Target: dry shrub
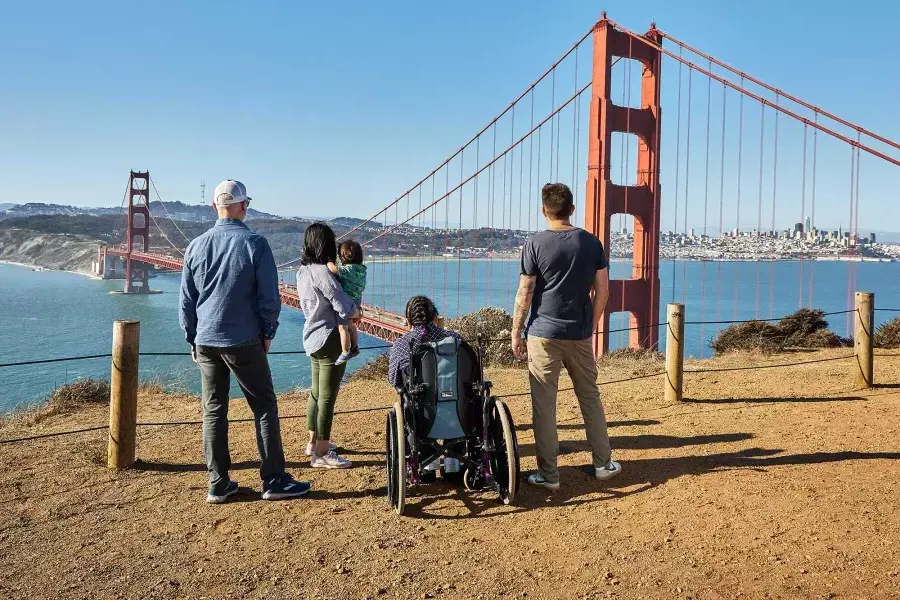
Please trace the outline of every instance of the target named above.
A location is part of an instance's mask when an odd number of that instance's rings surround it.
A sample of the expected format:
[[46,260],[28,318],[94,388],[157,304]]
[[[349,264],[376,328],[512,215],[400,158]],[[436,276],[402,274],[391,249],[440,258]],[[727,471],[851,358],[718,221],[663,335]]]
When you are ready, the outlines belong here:
[[105,404],[109,402],[110,388],[107,380],[79,379],[55,389],[44,404],[28,408],[16,412],[7,419],[11,421],[20,422],[26,425],[34,425],[46,419],[56,415],[70,413],[87,404]]
[[891,349],[900,348],[900,316],[878,326],[876,330],[873,342],[875,347]]
[[485,366],[492,367],[503,367],[524,366],[526,362],[516,359],[512,352],[510,343],[512,326],[512,316],[501,308],[487,307],[472,313],[448,320],[445,324],[446,328],[457,332],[474,347],[478,346],[476,340],[479,336],[481,340],[481,347]]
[[597,362],[600,369],[611,369],[617,373],[626,372],[633,376],[647,374],[659,371],[665,358],[664,354],[650,349],[624,347],[614,350],[600,357]]
[[781,319],[776,325],[761,321],[754,321],[731,325],[720,333],[711,345],[717,355],[734,351],[753,350],[769,353],[779,352],[789,348],[832,348],[850,345],[850,340],[841,337],[829,330],[824,311],[816,309],[801,309]]
[[776,327],[768,323],[760,321],[751,321],[746,323],[734,324],[725,329],[711,342],[711,346],[717,355],[738,351],[757,350],[769,353],[781,350],[784,337]]
[[378,355],[373,359],[368,360],[366,364],[352,374],[349,379],[357,379],[382,381],[387,379],[388,374],[389,354],[386,352]]

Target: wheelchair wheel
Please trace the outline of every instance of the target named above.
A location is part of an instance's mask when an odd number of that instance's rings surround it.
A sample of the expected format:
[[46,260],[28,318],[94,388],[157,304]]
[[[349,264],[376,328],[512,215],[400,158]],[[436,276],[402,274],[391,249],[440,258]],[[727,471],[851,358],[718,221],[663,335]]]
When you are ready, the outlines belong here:
[[491,421],[489,430],[492,437],[491,470],[497,485],[497,489],[501,501],[505,504],[511,504],[517,494],[520,471],[517,441],[512,416],[506,404],[500,400],[496,400],[490,414]]
[[397,513],[402,515],[404,511],[407,484],[405,438],[404,422],[402,409],[399,403],[395,403],[394,407],[387,412],[386,433],[386,466],[388,501],[390,505]]

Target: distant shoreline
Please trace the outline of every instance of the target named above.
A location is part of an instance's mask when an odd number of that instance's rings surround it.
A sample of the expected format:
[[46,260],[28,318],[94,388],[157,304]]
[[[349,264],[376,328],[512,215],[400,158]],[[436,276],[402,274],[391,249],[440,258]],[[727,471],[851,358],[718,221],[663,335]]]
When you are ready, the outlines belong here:
[[102,278],[96,275],[82,271],[57,269],[36,265],[28,264],[15,261],[0,259],[0,264],[29,269],[33,271],[50,272],[58,272],[76,274],[96,280],[102,280]]
[[[890,258],[838,257],[824,256],[820,257],[796,258],[731,258],[715,259],[693,258],[661,258],[659,262],[690,262],[721,263],[744,262],[757,262],[770,263],[781,262],[794,263],[814,261],[818,262],[887,263],[900,262]],[[482,257],[475,258],[435,256],[398,256],[394,257],[378,257],[366,258],[364,264],[382,264],[396,262],[413,262],[422,261],[447,262],[459,260],[465,262],[519,262],[519,257],[498,257],[494,258]],[[611,258],[609,262],[618,263],[630,263],[634,259],[630,258]],[[296,270],[295,266],[284,271]]]

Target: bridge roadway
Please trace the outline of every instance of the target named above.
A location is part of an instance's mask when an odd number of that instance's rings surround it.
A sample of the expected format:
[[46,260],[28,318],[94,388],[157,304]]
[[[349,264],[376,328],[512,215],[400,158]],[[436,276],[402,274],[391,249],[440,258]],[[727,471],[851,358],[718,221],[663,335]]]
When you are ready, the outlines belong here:
[[[359,329],[369,335],[386,341],[391,342],[408,331],[403,316],[375,307],[363,304],[363,316]],[[131,260],[150,264],[158,268],[176,271],[180,271],[183,267],[183,258],[169,255],[136,251],[132,251]],[[280,293],[282,304],[295,309],[300,310],[299,300],[296,288],[284,283],[280,283]],[[120,257],[124,260],[128,255],[127,250],[116,248],[106,248],[106,254]]]

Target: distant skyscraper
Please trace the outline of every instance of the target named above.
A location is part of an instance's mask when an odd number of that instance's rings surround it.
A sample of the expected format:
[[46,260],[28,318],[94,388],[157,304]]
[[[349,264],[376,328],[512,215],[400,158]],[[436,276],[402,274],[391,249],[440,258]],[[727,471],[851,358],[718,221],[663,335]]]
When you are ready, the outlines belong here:
[[803,231],[803,224],[801,223],[795,223],[794,228],[794,233],[798,233]]
[[811,231],[812,229],[811,221],[811,217],[807,216],[805,220],[805,227],[804,231],[807,232]]
[[875,244],[876,242],[876,235],[874,232],[870,234],[870,242],[871,244]]

